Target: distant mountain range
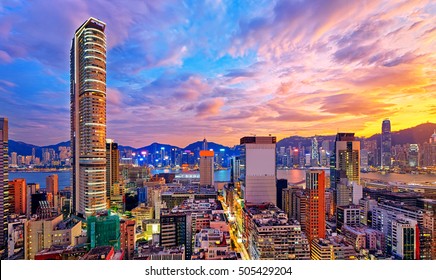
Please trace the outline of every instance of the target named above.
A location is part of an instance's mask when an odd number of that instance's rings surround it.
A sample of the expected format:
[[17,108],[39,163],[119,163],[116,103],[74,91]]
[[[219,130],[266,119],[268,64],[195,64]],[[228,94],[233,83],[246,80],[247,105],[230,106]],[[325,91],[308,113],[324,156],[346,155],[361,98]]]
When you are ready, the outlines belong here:
[[[436,123],[425,123],[414,127],[394,132],[392,132],[392,145],[414,144],[422,144],[428,141],[430,137],[434,132],[436,128]],[[50,149],[51,148],[57,151],[60,146],[70,146],[70,140],[53,145],[43,146],[38,146],[18,141],[9,140],[9,154],[15,152],[19,155],[32,155],[32,149],[35,148],[35,157],[42,157],[42,149]],[[203,141],[197,141],[185,147],[179,147],[168,144],[157,143],[157,142],[151,144],[140,148],[136,148],[128,146],[124,146],[120,144],[119,148],[121,151],[126,150],[131,150],[138,153],[142,151],[154,152],[160,151],[163,146],[167,152],[174,148],[192,151],[198,151],[202,149],[203,145]],[[277,147],[295,147],[302,146],[307,147],[311,146],[311,140],[314,137],[291,136],[283,139],[277,142]],[[239,154],[239,146],[230,147],[212,142],[208,142],[208,149],[212,149],[216,152],[220,152],[220,149],[224,149],[228,155]],[[334,140],[336,135],[327,135],[325,136],[316,136],[320,146],[323,140]],[[376,134],[368,138],[364,138],[367,140],[376,140],[380,145],[380,134]]]

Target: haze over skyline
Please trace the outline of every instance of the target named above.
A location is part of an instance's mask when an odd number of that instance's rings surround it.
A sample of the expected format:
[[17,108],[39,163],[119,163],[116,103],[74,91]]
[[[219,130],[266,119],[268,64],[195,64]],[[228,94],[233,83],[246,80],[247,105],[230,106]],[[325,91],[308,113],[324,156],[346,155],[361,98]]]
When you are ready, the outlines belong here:
[[430,1],[369,1],[362,2],[320,1],[264,1],[248,2],[220,1],[167,1],[147,3],[132,1],[116,3],[103,1],[62,1],[57,6],[50,1],[4,1],[0,8],[0,115],[9,118],[11,139],[42,145],[57,143],[69,138],[69,50],[75,29],[90,16],[95,17],[107,23],[108,54],[107,59],[107,136],[122,144],[135,147],[154,142],[183,146],[203,138],[229,146],[239,143],[239,138],[250,134],[275,136],[279,139],[293,135],[305,136],[335,134],[338,130],[355,132],[358,137],[380,133],[382,119],[390,118],[393,132],[436,119],[435,52],[434,41],[436,5]]

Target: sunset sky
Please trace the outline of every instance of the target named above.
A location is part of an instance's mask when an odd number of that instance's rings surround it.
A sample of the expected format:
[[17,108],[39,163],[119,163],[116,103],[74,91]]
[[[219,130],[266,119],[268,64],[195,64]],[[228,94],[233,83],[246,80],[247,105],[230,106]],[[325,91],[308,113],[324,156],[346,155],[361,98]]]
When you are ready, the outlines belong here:
[[389,117],[394,131],[436,119],[436,1],[356,1],[342,0],[284,1],[112,1],[94,0],[36,1],[2,0],[0,4],[0,116],[9,118],[10,138],[38,145],[46,145],[68,140],[70,131],[69,98],[69,53],[74,32],[90,16],[105,21],[108,46],[107,62],[107,136],[124,145],[139,147],[156,141],[181,146],[203,139],[228,145],[238,144],[239,138],[249,135],[275,135],[280,139],[292,135],[311,136],[317,134],[334,134],[338,131],[354,132],[359,136],[368,136],[380,132],[382,119]]

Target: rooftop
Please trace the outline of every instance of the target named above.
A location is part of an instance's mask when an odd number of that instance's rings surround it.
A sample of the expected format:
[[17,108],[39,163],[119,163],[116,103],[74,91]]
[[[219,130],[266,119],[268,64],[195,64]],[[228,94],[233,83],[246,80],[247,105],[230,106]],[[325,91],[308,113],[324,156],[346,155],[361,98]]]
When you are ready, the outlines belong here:
[[170,248],[165,248],[160,246],[146,245],[141,245],[143,246],[138,246],[138,257],[143,257],[153,255],[158,255],[179,254],[184,254],[185,251],[183,246],[176,247]]
[[77,225],[79,222],[79,221],[72,218],[68,218],[68,219],[61,221],[55,228],[55,230],[63,230],[70,229]]
[[216,190],[213,188],[194,186],[190,185],[192,186],[179,186],[171,187],[166,191],[161,194],[164,195],[174,195],[181,194],[179,195],[188,194],[208,194],[212,195],[216,194]]
[[273,204],[261,204],[259,205],[248,205],[244,210],[251,218],[258,227],[269,226],[281,226],[300,225],[293,221],[289,221],[286,213]]
[[111,246],[100,246],[92,249],[84,256],[83,257],[82,259],[87,260],[95,260],[106,259],[107,255],[109,255],[115,249]]
[[218,200],[214,199],[199,199],[201,200],[186,199],[182,204],[175,207],[174,207],[172,211],[176,211],[197,210],[223,210],[221,203]]

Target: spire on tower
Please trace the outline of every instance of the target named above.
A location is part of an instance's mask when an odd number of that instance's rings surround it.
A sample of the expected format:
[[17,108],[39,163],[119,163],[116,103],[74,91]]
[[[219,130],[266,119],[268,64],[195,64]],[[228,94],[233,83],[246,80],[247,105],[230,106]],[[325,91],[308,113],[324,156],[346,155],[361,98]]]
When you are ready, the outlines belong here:
[[206,138],[204,138],[203,143],[203,150],[207,150],[208,148],[208,144]]

